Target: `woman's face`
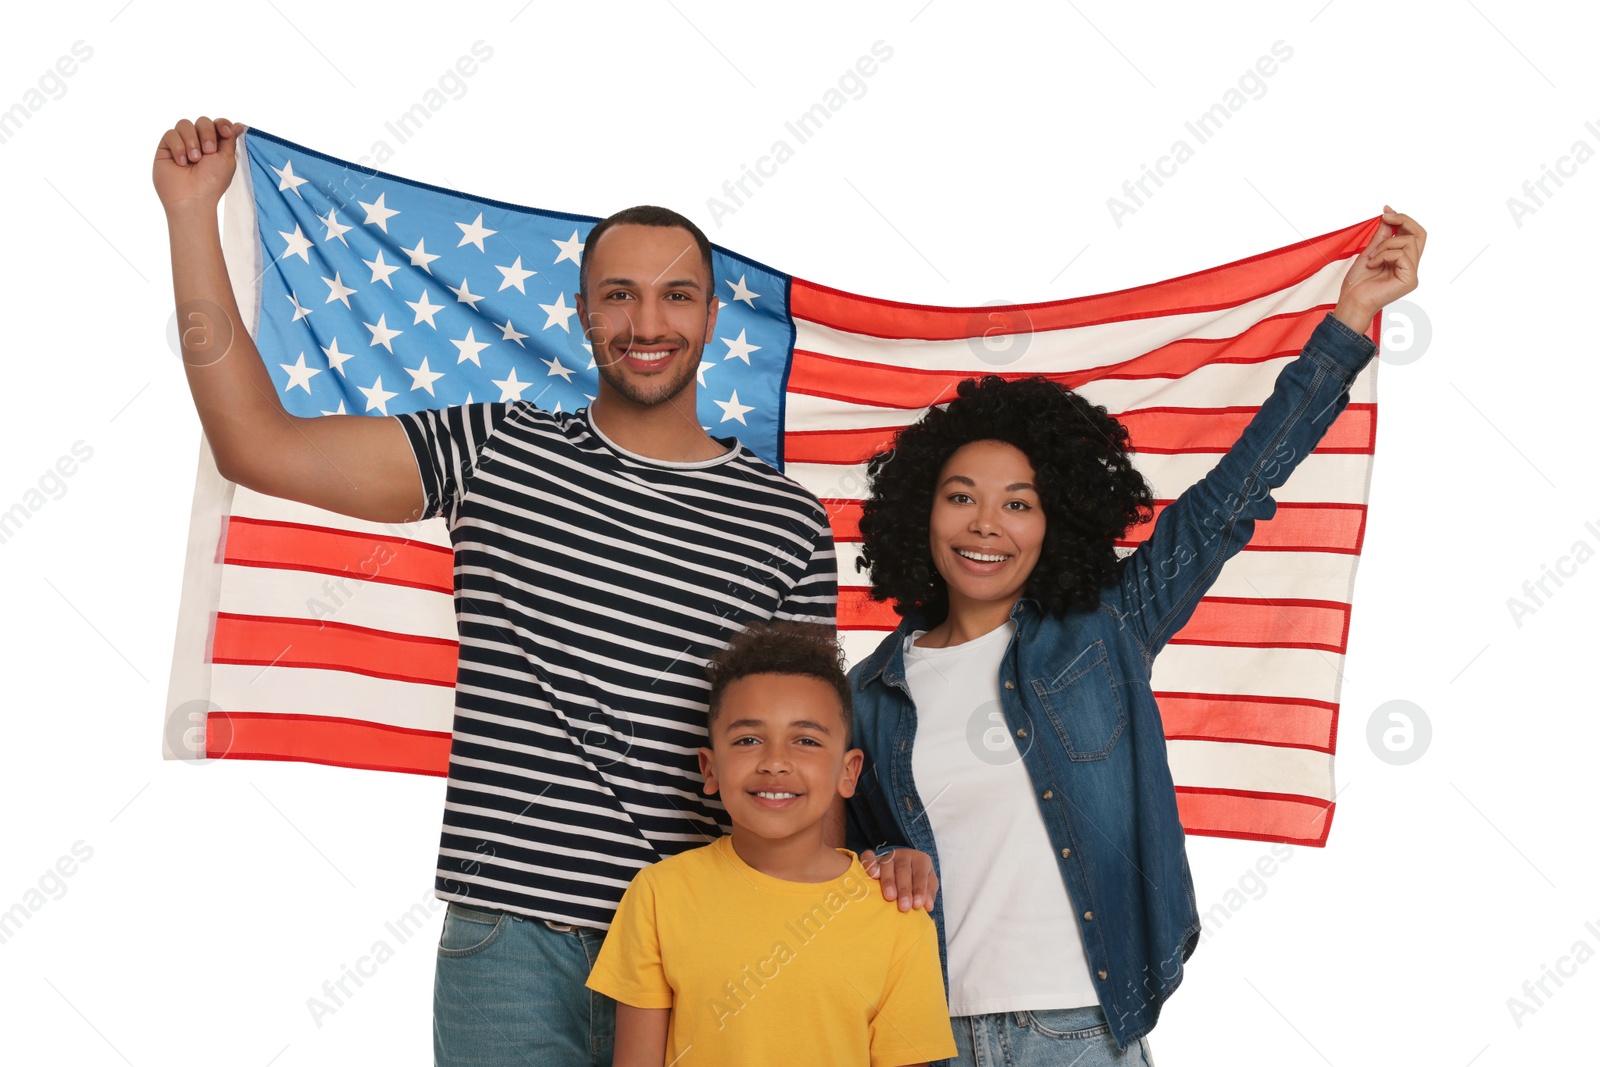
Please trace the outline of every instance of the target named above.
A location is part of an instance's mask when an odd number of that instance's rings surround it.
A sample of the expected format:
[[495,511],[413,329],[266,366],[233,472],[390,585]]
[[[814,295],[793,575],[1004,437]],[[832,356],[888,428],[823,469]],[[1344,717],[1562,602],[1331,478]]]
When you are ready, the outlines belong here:
[[930,550],[936,568],[947,584],[952,614],[970,608],[1002,602],[1008,607],[1020,596],[1038,560],[1045,532],[1045,519],[1036,485],[1036,474],[1024,453],[1013,445],[985,439],[969,443],[952,454],[938,474],[930,520]]

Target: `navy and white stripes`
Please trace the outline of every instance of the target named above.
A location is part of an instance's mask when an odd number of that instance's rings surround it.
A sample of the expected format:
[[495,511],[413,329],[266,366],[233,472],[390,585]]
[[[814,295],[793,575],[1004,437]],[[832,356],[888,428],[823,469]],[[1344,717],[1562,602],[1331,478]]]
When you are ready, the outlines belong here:
[[416,455],[430,515],[447,518],[455,553],[454,579],[460,655],[448,788],[436,885],[440,896],[591,927],[607,928],[624,889],[638,868],[727,832],[721,802],[701,794],[696,751],[705,741],[706,661],[736,630],[769,617],[834,622],[837,595],[833,541],[826,514],[815,498],[734,441],[724,457],[676,465],[632,455],[604,440],[583,412],[562,415],[517,403],[473,405],[399,415]]

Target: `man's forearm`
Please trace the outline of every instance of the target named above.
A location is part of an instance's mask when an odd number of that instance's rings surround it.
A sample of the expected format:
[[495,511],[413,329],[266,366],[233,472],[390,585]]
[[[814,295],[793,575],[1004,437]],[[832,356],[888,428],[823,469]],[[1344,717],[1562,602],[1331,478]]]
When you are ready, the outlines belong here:
[[168,216],[177,328],[188,382],[204,430],[222,474],[236,481],[241,460],[263,448],[263,436],[289,418],[242,319],[224,261],[215,210],[207,207],[181,208]]

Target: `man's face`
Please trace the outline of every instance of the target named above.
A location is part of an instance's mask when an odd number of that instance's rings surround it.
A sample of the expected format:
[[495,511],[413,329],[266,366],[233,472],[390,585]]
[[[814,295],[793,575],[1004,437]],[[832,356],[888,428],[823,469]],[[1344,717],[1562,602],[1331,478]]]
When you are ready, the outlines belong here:
[[681,228],[623,224],[612,227],[585,250],[589,293],[578,296],[578,308],[603,386],[630,402],[647,408],[686,395],[692,409],[697,372],[703,348],[713,337],[715,308],[711,282],[693,235]]
[[719,794],[732,822],[741,830],[776,843],[819,825],[836,798],[853,796],[864,756],[860,749],[848,749],[837,692],[825,682],[807,675],[755,674],[738,679],[724,688],[717,718],[712,725],[711,748],[699,750],[706,795]]

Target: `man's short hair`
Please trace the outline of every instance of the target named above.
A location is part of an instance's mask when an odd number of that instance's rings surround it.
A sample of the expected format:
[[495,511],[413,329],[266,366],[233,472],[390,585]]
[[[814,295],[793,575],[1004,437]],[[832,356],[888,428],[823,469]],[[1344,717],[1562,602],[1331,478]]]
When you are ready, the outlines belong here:
[[711,683],[708,713],[708,731],[714,726],[726,688],[741,678],[761,674],[793,675],[818,679],[832,687],[838,699],[846,746],[850,744],[854,732],[850,689],[843,666],[843,654],[832,629],[821,625],[795,622],[755,623],[731,639],[727,648],[712,657],[706,669]]
[[[705,233],[688,218],[667,208],[650,205],[639,205],[622,210],[602,220],[593,227],[585,239],[585,250],[593,248],[605,231],[614,226],[628,224],[668,228],[682,228],[692,235],[699,249],[708,281],[708,299],[714,295],[715,281],[713,270],[712,247]],[[589,257],[585,253],[580,260],[579,292],[587,301],[588,295],[587,283]]]

